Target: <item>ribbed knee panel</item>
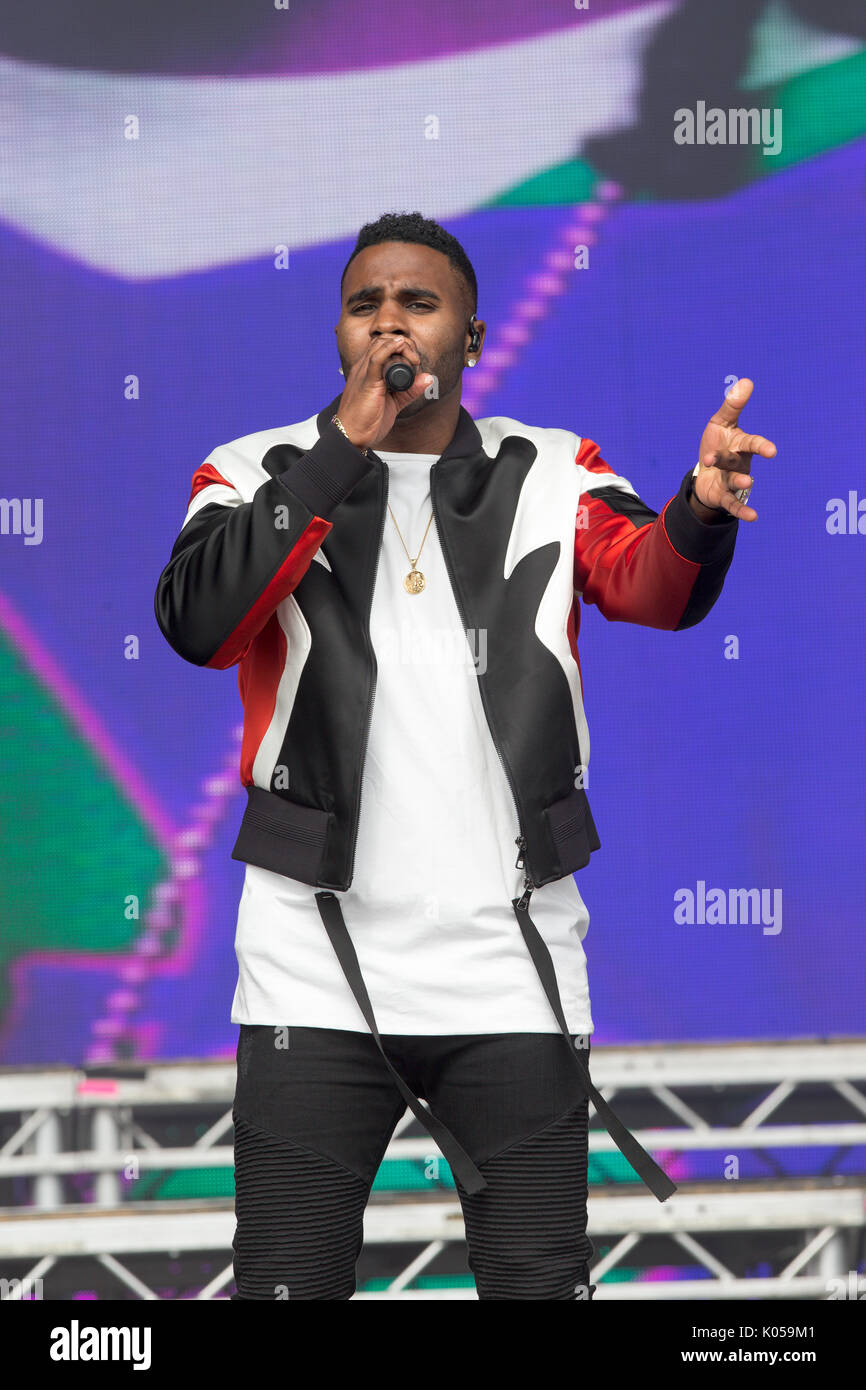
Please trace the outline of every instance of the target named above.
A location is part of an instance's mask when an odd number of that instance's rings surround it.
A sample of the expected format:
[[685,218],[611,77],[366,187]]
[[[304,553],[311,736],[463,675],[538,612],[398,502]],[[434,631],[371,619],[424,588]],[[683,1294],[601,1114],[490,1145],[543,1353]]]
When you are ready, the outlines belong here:
[[589,1285],[589,1262],[596,1249],[586,1234],[588,1107],[585,1102],[541,1131],[480,1165],[489,1187],[473,1196],[459,1188],[469,1246],[469,1261],[480,1300],[578,1300],[592,1298],[596,1285]]
[[355,1267],[363,1241],[363,1217],[369,1193],[368,1184],[335,1161],[273,1135],[235,1114],[235,1178],[237,1227],[233,1243],[236,1298],[265,1300],[296,1299],[349,1300],[356,1291]]

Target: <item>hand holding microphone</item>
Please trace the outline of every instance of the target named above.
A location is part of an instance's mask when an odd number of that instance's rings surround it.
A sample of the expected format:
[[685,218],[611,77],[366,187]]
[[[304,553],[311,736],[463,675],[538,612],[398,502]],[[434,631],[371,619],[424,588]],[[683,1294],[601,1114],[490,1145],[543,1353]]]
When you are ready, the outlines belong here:
[[419,353],[403,334],[382,334],[371,341],[365,352],[351,368],[336,412],[351,442],[358,448],[373,447],[390,433],[398,413],[423,393],[434,379],[429,374],[416,372],[420,364]]

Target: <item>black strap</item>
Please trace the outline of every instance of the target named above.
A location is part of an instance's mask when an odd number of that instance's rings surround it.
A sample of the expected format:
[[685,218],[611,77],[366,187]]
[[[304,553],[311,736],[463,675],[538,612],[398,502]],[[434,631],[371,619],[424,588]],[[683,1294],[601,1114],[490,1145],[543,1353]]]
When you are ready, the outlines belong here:
[[573,1046],[566,1022],[557,985],[554,967],[548,948],[528,913],[529,889],[522,899],[513,899],[512,903],[521,931],[558,1023],[568,1045],[569,1052],[582,1074],[588,1092],[605,1127],[618,1147],[647,1186],[661,1203],[678,1190],[676,1185],[638,1142],[623,1124],[593,1084],[586,1065]]
[[488,1185],[482,1174],[456,1139],[442,1122],[415,1095],[393,1066],[382,1044],[355,950],[344,921],[339,900],[331,891],[319,891],[315,896],[322,919],[345,976],[381,1053],[401,1094],[412,1112],[434,1140],[451,1167],[452,1172],[468,1193],[475,1194],[485,1189]]

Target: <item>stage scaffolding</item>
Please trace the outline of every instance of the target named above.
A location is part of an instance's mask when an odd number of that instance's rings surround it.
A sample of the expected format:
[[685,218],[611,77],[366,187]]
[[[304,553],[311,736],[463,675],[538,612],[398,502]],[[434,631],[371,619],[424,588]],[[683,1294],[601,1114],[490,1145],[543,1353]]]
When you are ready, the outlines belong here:
[[[672,1175],[680,1190],[662,1204],[635,1178],[604,1128],[590,1129],[590,1169],[610,1170],[590,1185],[588,1232],[597,1249],[591,1275],[600,1300],[743,1300],[861,1298],[866,1294],[866,1093],[866,1038],[829,1038],[780,1041],[593,1047],[591,1067],[594,1082],[643,1144]],[[179,1297],[226,1298],[233,1288],[231,1246],[235,1223],[232,1196],[155,1200],[134,1198],[127,1177],[231,1170],[235,1061],[186,1061],[95,1066],[0,1068],[0,1298],[56,1297],[60,1267],[70,1260],[86,1283],[105,1299],[156,1299],[155,1287],[187,1281]],[[391,1189],[377,1182],[365,1218],[365,1252],[375,1255],[376,1279],[360,1280],[356,1298],[475,1299],[470,1279],[434,1273],[445,1264],[453,1271],[466,1247],[462,1213],[444,1160],[407,1110],[385,1155],[380,1175],[401,1161],[433,1175],[446,1171],[448,1185],[432,1176],[426,1191]],[[717,1177],[690,1182],[676,1176],[681,1155],[712,1155]],[[750,1150],[773,1176],[740,1178],[731,1172]],[[194,1143],[166,1143],[167,1120],[177,1129],[199,1127]],[[659,1265],[688,1268],[689,1278],[640,1278]],[[89,1174],[88,1202],[72,1191]],[[204,1280],[191,1272],[206,1257],[211,1271]]]

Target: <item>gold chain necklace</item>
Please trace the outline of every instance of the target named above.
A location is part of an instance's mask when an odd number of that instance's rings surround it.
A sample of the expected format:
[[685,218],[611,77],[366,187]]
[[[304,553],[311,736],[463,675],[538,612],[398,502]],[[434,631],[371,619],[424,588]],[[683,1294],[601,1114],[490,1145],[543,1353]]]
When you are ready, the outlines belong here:
[[411,569],[404,579],[404,587],[410,595],[420,593],[426,586],[425,576],[416,567],[421,551],[426,540],[433,517],[432,510],[418,554],[414,559],[410,556],[395,518],[389,502],[388,508],[404,549],[411,565]]

